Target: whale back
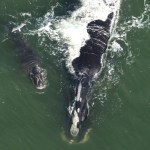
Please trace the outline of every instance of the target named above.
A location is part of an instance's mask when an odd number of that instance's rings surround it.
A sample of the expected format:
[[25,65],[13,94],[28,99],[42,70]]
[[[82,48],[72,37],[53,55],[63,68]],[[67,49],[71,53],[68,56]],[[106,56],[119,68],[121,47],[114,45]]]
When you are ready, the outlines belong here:
[[72,64],[76,73],[83,72],[85,72],[85,70],[89,70],[86,73],[92,76],[100,70],[101,66],[101,65],[100,61],[103,53],[105,53],[107,46],[108,41],[110,37],[110,29],[111,21],[113,17],[113,13],[110,13],[106,21],[98,20],[93,21],[88,24],[87,27],[87,31],[90,37],[90,39],[86,41],[85,45],[80,49],[80,56],[73,60]]
[[90,88],[90,84],[93,77],[101,68],[101,59],[107,48],[108,41],[110,37],[110,31],[111,21],[113,17],[113,13],[110,13],[108,16],[106,21],[98,20],[93,21],[88,24],[87,27],[87,31],[90,37],[90,39],[86,41],[85,45],[80,49],[80,56],[73,60],[72,64],[74,68],[76,76],[76,81],[74,98],[71,104],[68,109],[71,117],[71,125],[70,132],[72,136],[77,136],[81,127],[82,122],[86,119],[89,113],[89,108],[87,96],[88,93]]

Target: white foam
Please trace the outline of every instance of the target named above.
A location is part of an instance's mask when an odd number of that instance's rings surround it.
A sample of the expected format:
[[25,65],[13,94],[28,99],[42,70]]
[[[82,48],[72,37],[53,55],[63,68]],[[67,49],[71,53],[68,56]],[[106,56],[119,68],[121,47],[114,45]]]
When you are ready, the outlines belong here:
[[79,119],[78,114],[75,110],[72,118],[72,124],[70,130],[72,136],[77,136],[78,132],[79,132],[79,128],[77,126],[79,122]]
[[[120,4],[120,0],[80,0],[81,4],[81,7],[74,11],[72,13],[69,18],[60,17],[58,20],[58,16],[55,21],[54,13],[54,9],[59,5],[53,6],[52,8],[44,17],[43,22],[40,27],[37,31],[40,37],[41,33],[45,33],[47,35],[52,39],[54,39],[58,41],[63,41],[62,43],[66,45],[67,45],[67,51],[65,48],[64,52],[67,57],[66,64],[72,74],[74,71],[72,65],[72,61],[77,57],[79,56],[80,52],[80,48],[84,45],[86,40],[89,39],[89,36],[86,28],[88,23],[94,20],[95,20],[99,19],[104,21],[108,18],[107,17],[110,12],[114,12],[115,19],[112,22],[112,30],[118,15]],[[39,18],[39,23],[41,19],[42,18]],[[52,27],[55,26],[55,29]]]
[[27,23],[22,23],[16,27],[15,26],[12,30],[12,32],[18,31],[21,32],[21,30],[26,24]]
[[110,12],[114,12],[114,13],[116,17],[117,11],[118,9],[119,11],[120,1],[121,0],[107,0],[103,1],[97,0],[90,1],[92,0],[81,0],[81,7],[79,8],[71,14],[71,17],[66,19],[61,20],[60,24],[57,27],[57,29],[61,34],[65,41],[68,45],[68,50],[67,52],[68,56],[67,63],[66,63],[71,73],[72,72],[73,73],[72,61],[77,57],[79,56],[80,52],[80,48],[84,45],[86,40],[89,39],[89,35],[88,35],[86,27],[89,22],[99,19],[104,21],[106,20],[108,15]]
[[26,17],[24,16],[31,17],[31,13],[27,12],[23,12],[19,14],[24,17]]

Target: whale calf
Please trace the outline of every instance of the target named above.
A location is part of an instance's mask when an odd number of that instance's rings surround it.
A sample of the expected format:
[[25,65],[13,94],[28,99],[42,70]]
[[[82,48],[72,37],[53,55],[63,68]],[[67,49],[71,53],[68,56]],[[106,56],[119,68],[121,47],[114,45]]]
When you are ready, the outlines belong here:
[[87,95],[89,91],[91,86],[91,82],[95,74],[99,72],[102,66],[101,62],[102,56],[105,52],[107,48],[108,43],[110,36],[110,32],[111,22],[113,18],[113,13],[110,13],[107,18],[106,21],[99,20],[95,20],[87,24],[87,31],[90,37],[90,39],[86,41],[85,45],[84,46],[80,48],[80,53],[79,57],[75,58],[72,63],[72,65],[75,71],[76,81],[76,85],[73,86],[75,87],[73,100],[71,103],[68,108],[69,114],[70,114],[71,122],[70,132],[73,137],[77,136],[81,128],[82,124],[85,120],[87,117],[89,113],[89,107]]
[[13,31],[13,30],[9,32],[9,37],[13,42],[15,45],[16,50],[17,48],[17,53],[19,57],[24,69],[30,78],[37,89],[42,89],[46,88],[46,70],[41,67],[39,63],[37,58],[33,52],[33,51],[27,42],[24,41],[26,40],[23,40],[21,35],[19,31],[17,30]]

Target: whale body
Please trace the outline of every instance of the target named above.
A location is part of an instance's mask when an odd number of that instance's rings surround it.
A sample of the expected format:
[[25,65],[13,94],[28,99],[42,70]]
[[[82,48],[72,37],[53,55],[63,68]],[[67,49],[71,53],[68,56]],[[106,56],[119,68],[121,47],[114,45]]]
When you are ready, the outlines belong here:
[[75,58],[72,63],[72,65],[75,71],[76,81],[76,82],[73,101],[71,103],[68,108],[71,120],[71,125],[70,132],[73,137],[77,136],[81,127],[82,124],[87,117],[89,113],[89,107],[87,95],[91,86],[91,82],[95,74],[99,72],[102,66],[101,62],[102,56],[105,52],[107,48],[108,43],[110,36],[110,32],[111,22],[113,18],[113,13],[110,13],[107,18],[106,21],[99,20],[95,20],[87,24],[87,31],[90,37],[90,39],[86,41],[85,45],[84,46],[80,48],[80,53],[79,57]]
[[19,31],[17,30],[13,31],[13,30],[9,32],[9,37],[13,42],[15,45],[16,50],[17,48],[17,53],[19,57],[24,69],[32,81],[34,85],[35,85],[37,89],[44,89],[46,86],[46,70],[41,67],[37,58],[33,52],[33,51],[28,43],[23,40],[21,35]]

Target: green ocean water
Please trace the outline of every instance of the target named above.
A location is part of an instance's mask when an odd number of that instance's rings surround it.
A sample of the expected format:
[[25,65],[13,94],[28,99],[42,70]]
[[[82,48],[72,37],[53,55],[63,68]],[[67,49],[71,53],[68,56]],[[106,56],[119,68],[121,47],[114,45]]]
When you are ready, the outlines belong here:
[[83,135],[90,127],[92,129],[88,136],[90,138],[84,143],[69,144],[64,138],[65,134],[69,128],[69,118],[67,109],[71,96],[72,82],[71,77],[65,65],[66,59],[57,40],[52,40],[46,36],[40,37],[36,34],[31,34],[33,30],[38,28],[39,24],[43,22],[43,17],[52,7],[57,5],[54,16],[57,17],[68,15],[70,11],[75,11],[80,3],[74,0],[11,0],[0,0],[0,24],[7,24],[11,23],[17,26],[25,21],[29,24],[22,29],[23,37],[31,46],[38,57],[42,67],[47,70],[48,87],[41,91],[35,89],[28,77],[25,73],[21,65],[12,42],[8,38],[6,30],[0,26],[0,150],[78,150],[89,150],[93,149],[98,150],[149,150],[150,144],[150,90],[150,58],[149,60],[150,53],[150,1],[138,0],[123,0],[121,4],[119,19],[116,29],[117,35],[123,39],[115,38],[120,45],[122,50],[116,50],[112,47],[108,48],[105,66],[92,88],[89,97],[94,104],[92,108],[88,119],[82,129]]

